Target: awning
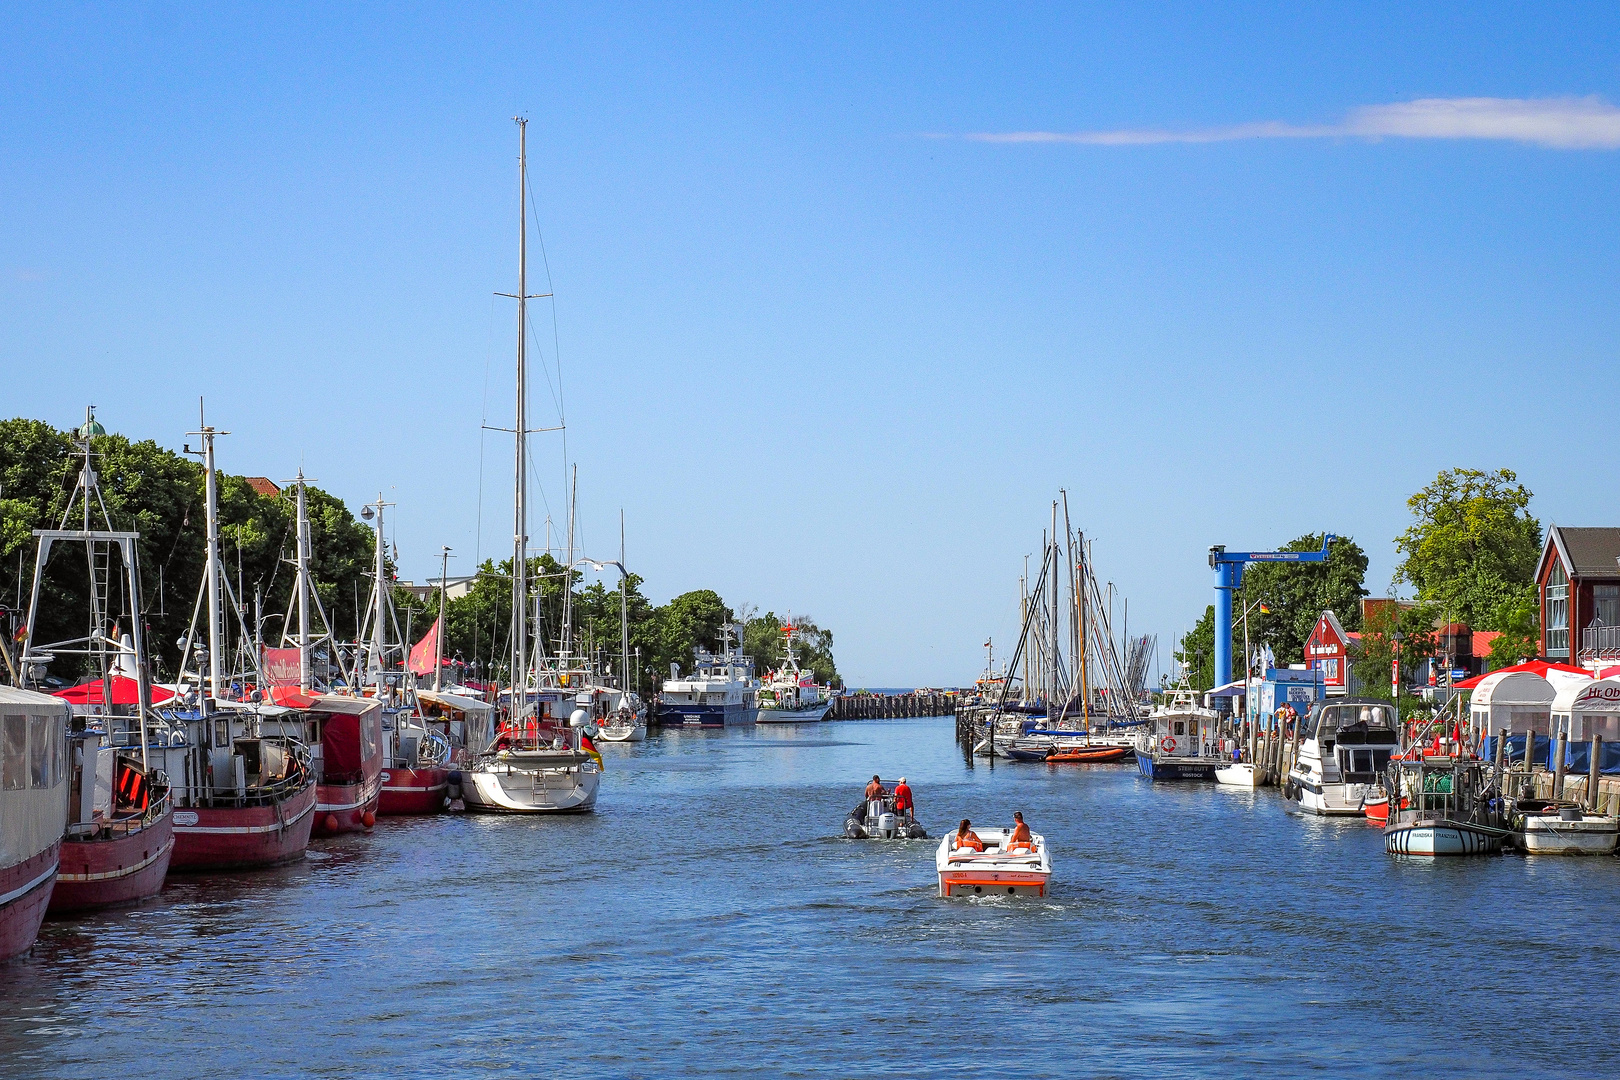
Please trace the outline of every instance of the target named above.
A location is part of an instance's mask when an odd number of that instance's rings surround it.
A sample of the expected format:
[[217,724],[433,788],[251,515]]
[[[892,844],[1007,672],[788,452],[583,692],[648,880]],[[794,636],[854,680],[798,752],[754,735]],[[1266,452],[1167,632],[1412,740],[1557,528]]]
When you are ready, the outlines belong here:
[[1227,698],[1243,696],[1247,693],[1247,684],[1243,681],[1233,681],[1207,691],[1204,695],[1204,704],[1206,708],[1210,706],[1214,698],[1226,697]]
[[1537,675],[1545,679],[1550,671],[1554,671],[1591,677],[1594,673],[1588,669],[1564,664],[1537,660],[1523,664],[1502,668],[1453,684],[1454,690],[1472,690],[1488,675],[1523,672]]
[[[57,697],[73,705],[103,705],[103,683],[99,679],[52,692],[52,696]],[[136,705],[139,700],[139,688],[136,680],[125,676],[114,676],[111,680],[112,705]],[[154,685],[150,688],[152,704],[163,702],[175,697],[174,692]]]

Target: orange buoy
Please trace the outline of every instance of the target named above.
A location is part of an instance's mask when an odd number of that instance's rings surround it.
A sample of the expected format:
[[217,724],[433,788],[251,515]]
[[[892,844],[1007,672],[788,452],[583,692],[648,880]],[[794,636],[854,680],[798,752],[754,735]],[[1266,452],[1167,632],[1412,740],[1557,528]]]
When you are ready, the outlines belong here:
[[372,811],[368,810],[362,814],[362,821],[365,827],[369,829],[375,824],[375,816]]
[[325,819],[324,825],[327,832],[336,832],[338,828],[338,820],[334,814],[328,814]]

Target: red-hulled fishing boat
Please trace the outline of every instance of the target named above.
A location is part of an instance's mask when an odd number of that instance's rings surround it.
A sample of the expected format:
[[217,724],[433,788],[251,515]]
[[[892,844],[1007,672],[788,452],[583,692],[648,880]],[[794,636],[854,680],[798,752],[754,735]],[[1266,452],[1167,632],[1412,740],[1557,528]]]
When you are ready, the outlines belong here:
[[293,707],[262,718],[263,730],[298,739],[310,747],[315,780],[315,796],[311,834],[317,837],[368,830],[375,822],[383,770],[382,729],[382,703],[375,699],[332,694],[282,696],[284,702]]
[[428,718],[414,713],[400,711],[384,715],[384,739],[385,757],[377,813],[386,816],[422,815],[442,812],[448,804],[450,744],[445,734],[438,730]]
[[104,744],[101,732],[73,732],[69,739],[71,770],[68,823],[56,885],[48,908],[52,914],[132,904],[156,895],[163,887],[174,846],[172,805],[167,779],[144,766],[136,753]]
[[0,962],[26,951],[33,944],[54,888],[67,812],[64,733],[69,711],[66,705],[50,696],[0,685]]

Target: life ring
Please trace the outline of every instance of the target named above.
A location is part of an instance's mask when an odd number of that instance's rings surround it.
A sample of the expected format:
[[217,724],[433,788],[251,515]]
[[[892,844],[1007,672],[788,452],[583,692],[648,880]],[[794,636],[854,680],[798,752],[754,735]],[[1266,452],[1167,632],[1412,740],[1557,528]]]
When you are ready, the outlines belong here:
[[1172,737],[1166,736],[1161,741],[1161,749],[1166,753],[1173,753],[1177,745],[1176,740]]

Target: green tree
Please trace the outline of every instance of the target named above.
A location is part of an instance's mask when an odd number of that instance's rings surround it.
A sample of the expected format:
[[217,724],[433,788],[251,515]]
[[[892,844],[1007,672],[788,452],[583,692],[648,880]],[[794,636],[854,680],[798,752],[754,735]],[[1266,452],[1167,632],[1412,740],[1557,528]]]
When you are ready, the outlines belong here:
[[1215,608],[1210,604],[1194,627],[1183,635],[1173,655],[1177,662],[1186,666],[1192,688],[1201,692],[1213,688],[1215,640]]
[[1521,590],[1518,595],[1497,605],[1490,616],[1490,625],[1501,634],[1490,643],[1489,668],[1495,670],[1517,664],[1520,660],[1538,656],[1540,647],[1538,588],[1532,583]]
[[1493,618],[1503,603],[1516,599],[1533,577],[1541,551],[1542,535],[1538,520],[1526,510],[1532,495],[1507,468],[1488,473],[1469,469],[1442,470],[1435,481],[1407,500],[1415,520],[1395,542],[1404,557],[1396,569],[1396,580],[1414,584],[1419,599],[1435,604],[1443,618],[1464,622],[1475,629],[1495,629]]
[[[1426,659],[1435,655],[1437,644],[1435,627],[1438,611],[1435,605],[1421,602],[1410,608],[1393,603],[1377,605],[1364,621],[1361,632],[1360,649],[1353,668],[1359,696],[1390,700],[1392,663],[1397,654],[1400,660],[1403,687],[1409,683],[1408,674]],[[1423,704],[1422,700],[1403,693],[1399,705],[1403,715]]]
[[[1368,594],[1363,584],[1368,564],[1366,553],[1348,536],[1334,539],[1326,560],[1320,563],[1264,562],[1249,565],[1244,573],[1241,590],[1235,602],[1249,608],[1249,639],[1252,645],[1269,644],[1280,664],[1302,663],[1304,646],[1323,610],[1332,610],[1350,633],[1360,629],[1361,610],[1360,599]],[[1320,551],[1322,534],[1307,534],[1288,543],[1281,551]],[[1242,651],[1241,621],[1237,621],[1236,651]]]

